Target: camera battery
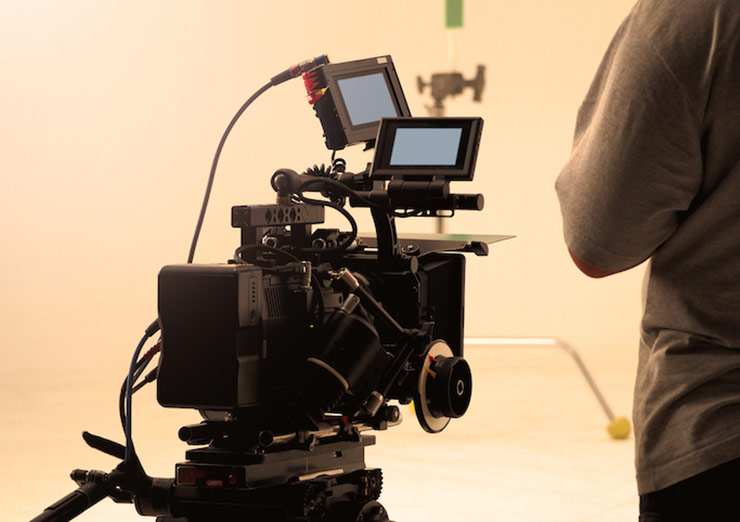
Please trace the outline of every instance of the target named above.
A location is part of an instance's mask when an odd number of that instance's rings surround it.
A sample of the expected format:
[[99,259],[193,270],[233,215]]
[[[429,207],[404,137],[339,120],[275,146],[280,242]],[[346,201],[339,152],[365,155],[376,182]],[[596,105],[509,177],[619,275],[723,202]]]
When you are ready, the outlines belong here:
[[263,295],[263,273],[259,267],[245,264],[191,265],[167,265],[160,271],[158,305],[160,322],[162,329],[162,348],[158,374],[157,399],[162,406],[223,410],[256,404],[262,334],[260,326]]

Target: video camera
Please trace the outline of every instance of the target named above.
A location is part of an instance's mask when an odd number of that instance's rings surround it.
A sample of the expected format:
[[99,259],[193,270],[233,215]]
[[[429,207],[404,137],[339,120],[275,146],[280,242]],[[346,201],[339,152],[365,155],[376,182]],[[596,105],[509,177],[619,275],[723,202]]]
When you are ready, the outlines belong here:
[[[423,236],[408,239],[397,235],[395,219],[422,216],[452,216],[458,210],[482,210],[482,194],[451,194],[450,181],[472,181],[482,126],[481,118],[412,118],[390,56],[337,64],[321,63],[302,73],[309,99],[321,123],[327,147],[335,152],[358,142],[375,149],[373,161],[359,173],[348,172],[342,159],[301,173],[279,168],[270,179],[277,203],[232,207],[231,225],[241,231],[241,243],[230,261],[222,264],[186,264],[165,266],[159,273],[158,303],[161,353],[156,373],[158,402],[165,407],[200,409],[204,422],[180,428],[180,440],[195,446],[176,467],[175,479],[149,479],[135,455],[104,479],[92,472],[75,471],[80,488],[97,486],[96,494],[135,502],[139,514],[157,516],[158,522],[255,520],[274,521],[382,522],[390,519],[377,501],[382,485],[381,470],[365,468],[364,448],[375,440],[364,432],[384,429],[402,422],[399,404],[413,404],[421,428],[435,434],[466,412],[472,393],[472,373],[463,356],[465,251],[485,256],[493,236]],[[376,234],[362,236],[346,207],[370,209]],[[326,208],[343,214],[352,230],[312,227],[324,223]],[[124,450],[113,442],[87,434],[86,442],[118,457]],[[125,383],[130,387],[143,370],[140,359]]]

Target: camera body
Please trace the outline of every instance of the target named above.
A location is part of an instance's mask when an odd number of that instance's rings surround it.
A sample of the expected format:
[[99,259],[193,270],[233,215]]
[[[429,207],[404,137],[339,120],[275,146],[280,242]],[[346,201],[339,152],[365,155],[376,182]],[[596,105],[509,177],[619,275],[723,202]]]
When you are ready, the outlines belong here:
[[[455,210],[481,210],[483,196],[450,193],[451,181],[472,181],[482,127],[481,118],[411,118],[390,56],[321,66],[303,76],[309,97],[322,124],[328,148],[337,149],[359,141],[375,147],[374,159],[362,173],[347,173],[343,163],[299,173],[280,168],[270,181],[278,196],[275,204],[232,207],[232,226],[241,230],[241,244],[233,261],[222,264],[165,266],[159,274],[159,315],[162,332],[162,350],[157,381],[157,399],[163,406],[201,409],[207,420],[239,421],[252,443],[268,432],[271,439],[303,430],[316,431],[328,419],[343,418],[349,426],[382,427],[397,416],[397,408],[388,404],[392,399],[404,404],[417,401],[416,416],[424,429],[435,433],[466,411],[472,392],[472,375],[463,357],[465,258],[460,252],[488,253],[485,242],[434,237],[398,238],[394,220],[405,217],[454,215]],[[346,206],[370,209],[375,225],[375,235],[359,236]],[[352,222],[352,232],[312,227],[323,223],[325,207],[338,210]],[[320,192],[327,200],[308,199],[306,192]],[[206,442],[208,438],[196,437],[188,442]]]
[[[433,340],[444,340],[454,356],[463,357],[465,256],[455,253],[431,252],[399,258],[397,266],[384,270],[379,262],[377,249],[361,245],[352,252],[323,259],[317,253],[318,267],[295,262],[285,264],[281,273],[251,264],[179,265],[163,267],[159,277],[159,313],[163,336],[163,347],[158,377],[158,400],[163,406],[227,412],[262,423],[261,429],[289,431],[300,426],[289,425],[289,416],[300,397],[291,396],[291,392],[306,393],[306,389],[290,390],[313,376],[320,382],[322,377],[305,366],[306,359],[324,354],[324,358],[349,357],[340,371],[357,374],[344,401],[330,405],[334,411],[353,418],[376,387],[384,370],[390,365],[400,334],[369,311],[349,315],[340,311],[350,294],[333,286],[327,274],[345,268],[351,271],[378,303],[405,329],[424,331],[414,343],[427,346]],[[418,346],[404,371],[404,377],[392,386],[386,398],[409,404],[417,394],[417,369],[421,367],[424,346]],[[319,284],[306,286],[306,274],[299,272],[308,265]],[[312,305],[321,293],[323,311],[319,314]],[[419,254],[418,246],[408,240],[403,246]],[[318,229],[311,238],[326,238],[326,229]]]

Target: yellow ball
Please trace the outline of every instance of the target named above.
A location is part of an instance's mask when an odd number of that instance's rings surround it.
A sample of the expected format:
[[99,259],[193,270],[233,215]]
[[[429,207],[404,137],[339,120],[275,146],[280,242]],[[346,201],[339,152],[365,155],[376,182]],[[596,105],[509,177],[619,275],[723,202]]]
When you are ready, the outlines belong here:
[[631,423],[626,417],[622,416],[614,419],[610,423],[607,427],[607,431],[613,439],[623,439],[627,438],[630,434],[631,430]]

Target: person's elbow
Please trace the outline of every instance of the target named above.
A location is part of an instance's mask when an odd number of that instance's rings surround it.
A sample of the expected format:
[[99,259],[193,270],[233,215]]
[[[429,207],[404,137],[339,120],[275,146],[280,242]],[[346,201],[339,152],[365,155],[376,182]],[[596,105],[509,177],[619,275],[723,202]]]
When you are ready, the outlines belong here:
[[571,251],[569,250],[570,255],[574,263],[578,269],[586,275],[593,278],[602,278],[616,273],[620,271],[610,271],[601,269],[590,264],[584,261],[577,256]]

